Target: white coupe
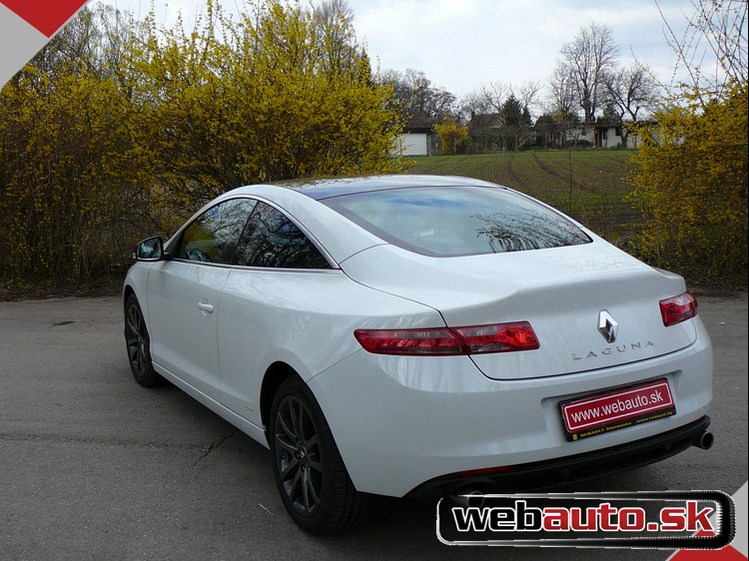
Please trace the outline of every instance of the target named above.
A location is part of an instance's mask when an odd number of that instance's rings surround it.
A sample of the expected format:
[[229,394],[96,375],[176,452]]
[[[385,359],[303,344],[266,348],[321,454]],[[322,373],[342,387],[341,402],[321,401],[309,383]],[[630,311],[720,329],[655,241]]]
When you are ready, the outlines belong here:
[[511,189],[473,179],[403,175],[250,186],[229,191],[204,207],[166,242],[154,237],[140,243],[124,286],[125,339],[135,381],[146,387],[168,380],[271,450],[276,481],[283,501],[292,518],[307,531],[324,534],[340,531],[352,525],[373,495],[426,498],[481,492],[539,489],[651,463],[693,446],[710,447],[707,410],[711,401],[712,355],[710,340],[697,314],[697,303],[681,277],[643,264],[556,210]]

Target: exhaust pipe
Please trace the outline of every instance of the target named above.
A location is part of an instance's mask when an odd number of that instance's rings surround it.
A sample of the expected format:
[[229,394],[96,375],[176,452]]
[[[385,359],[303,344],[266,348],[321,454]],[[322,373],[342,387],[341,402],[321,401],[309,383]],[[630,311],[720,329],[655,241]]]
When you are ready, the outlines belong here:
[[692,445],[702,449],[706,450],[711,448],[714,442],[714,435],[710,432],[706,431],[701,435],[693,440]]
[[484,501],[483,496],[483,492],[478,490],[467,490],[458,495],[451,495],[450,497],[452,501],[463,508],[474,507],[481,507]]

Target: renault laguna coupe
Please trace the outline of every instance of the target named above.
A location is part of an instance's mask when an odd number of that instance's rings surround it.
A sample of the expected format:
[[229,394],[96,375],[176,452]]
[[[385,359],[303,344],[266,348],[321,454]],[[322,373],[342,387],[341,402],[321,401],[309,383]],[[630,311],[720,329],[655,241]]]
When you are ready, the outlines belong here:
[[271,450],[273,470],[283,503],[294,521],[307,531],[328,535],[351,526],[374,495],[427,499],[468,493],[541,489],[658,461],[694,445],[707,449],[712,441],[707,413],[712,394],[712,343],[697,314],[697,304],[681,277],[643,264],[554,209],[512,189],[472,179],[403,175],[250,186],[229,191],[204,207],[166,242],[154,237],[140,243],[124,286],[125,337],[130,366],[138,384],[153,387],[166,379]]

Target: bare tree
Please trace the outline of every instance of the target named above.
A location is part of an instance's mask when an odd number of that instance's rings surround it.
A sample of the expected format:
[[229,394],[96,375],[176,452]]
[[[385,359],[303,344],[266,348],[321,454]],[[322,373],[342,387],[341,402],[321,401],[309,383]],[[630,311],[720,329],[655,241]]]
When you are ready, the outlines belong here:
[[534,81],[528,81],[516,87],[504,82],[495,81],[487,84],[467,95],[461,101],[461,109],[466,117],[472,138],[480,148],[484,150],[505,148],[516,149],[520,144],[532,121],[530,108],[536,106],[538,94],[541,90],[541,83]]
[[512,92],[512,88],[508,85],[499,81],[495,81],[484,85],[468,94],[463,97],[460,102],[460,106],[461,110],[467,119],[473,116],[480,115],[500,115],[504,104],[509,96]]
[[502,113],[502,108],[507,98],[511,93],[511,86],[499,81],[495,81],[483,86],[482,86],[480,91],[485,101],[485,103],[492,113]]
[[485,114],[491,111],[490,106],[487,104],[486,99],[482,94],[481,90],[475,90],[461,97],[459,104],[463,122],[464,121],[468,120],[471,116]]
[[357,57],[352,57],[352,53],[358,52],[359,48],[353,27],[354,13],[346,0],[325,0],[311,10],[315,29],[326,45],[326,62],[329,69],[338,69],[351,63]]
[[619,121],[637,122],[643,114],[649,112],[655,108],[662,92],[649,67],[645,64],[636,60],[629,68],[620,68],[604,74],[603,81],[606,88],[606,103],[614,108]]
[[614,41],[612,30],[606,25],[593,22],[588,26],[581,29],[573,41],[564,45],[561,50],[564,64],[571,70],[579,104],[583,110],[585,122],[593,122],[600,100],[602,78],[604,73],[612,69],[615,64],[618,48]]
[[552,141],[556,145],[561,146],[567,143],[568,131],[579,124],[580,119],[576,109],[578,107],[577,94],[573,72],[565,63],[560,61],[555,68],[549,81],[548,85],[545,111],[546,115],[542,122],[546,142]]
[[331,26],[340,22],[349,26],[353,26],[354,16],[354,12],[346,0],[325,0],[313,8],[315,22],[325,24]]
[[538,96],[542,88],[541,82],[537,81],[526,81],[516,88],[511,88],[511,94],[517,98],[523,108],[531,113],[531,109],[536,109],[538,102]]
[[748,79],[747,0],[692,0],[693,14],[686,16],[686,29],[679,37],[668,21],[656,0],[656,4],[664,21],[666,40],[677,56],[677,63],[674,74],[682,67],[687,71],[693,88],[701,95],[707,93],[711,96],[721,97],[726,86],[737,83],[746,84]]
[[378,76],[378,82],[393,86],[396,102],[400,111],[409,120],[420,125],[430,125],[435,122],[442,122],[446,117],[454,118],[456,111],[456,96],[443,88],[433,86],[431,82],[422,71],[407,69],[405,73],[394,70],[385,71]]
[[567,121],[575,114],[576,92],[572,70],[564,62],[559,62],[554,70],[549,83],[549,112],[559,114],[563,121]]
[[501,149],[503,141],[499,129],[503,125],[502,108],[508,88],[503,82],[491,82],[470,93],[462,98],[460,106],[464,121],[467,125],[475,149],[479,151],[487,151]]

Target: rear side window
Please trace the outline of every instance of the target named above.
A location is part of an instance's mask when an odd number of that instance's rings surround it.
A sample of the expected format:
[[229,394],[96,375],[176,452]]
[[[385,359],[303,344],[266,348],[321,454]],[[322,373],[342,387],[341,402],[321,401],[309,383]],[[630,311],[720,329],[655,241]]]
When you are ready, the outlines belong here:
[[210,208],[194,220],[183,232],[174,257],[187,260],[208,263],[231,264],[242,232],[246,222],[256,203],[248,199],[232,199],[218,204]]
[[264,203],[258,202],[242,235],[236,257],[236,264],[257,267],[311,269],[329,269],[330,265],[315,246],[295,224],[279,210]]
[[506,189],[475,187],[435,187],[384,190],[332,197],[321,201],[372,233],[392,244],[424,255],[446,257],[533,250],[590,243],[591,239],[578,227],[563,216],[525,197]]

